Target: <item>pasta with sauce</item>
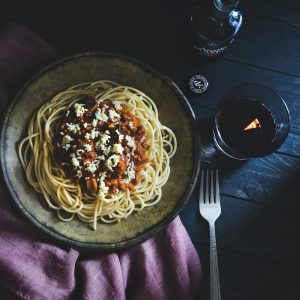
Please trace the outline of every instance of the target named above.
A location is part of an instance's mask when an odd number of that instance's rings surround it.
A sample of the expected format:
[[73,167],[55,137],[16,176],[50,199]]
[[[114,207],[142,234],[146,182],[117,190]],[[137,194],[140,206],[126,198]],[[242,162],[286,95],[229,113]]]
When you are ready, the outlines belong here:
[[117,222],[133,213],[155,204],[161,199],[162,188],[168,179],[170,171],[169,161],[176,151],[177,145],[176,138],[173,131],[159,122],[157,108],[153,100],[137,89],[127,86],[123,86],[113,82],[104,80],[76,85],[58,94],[39,108],[29,121],[27,136],[20,142],[18,152],[21,163],[26,173],[27,180],[37,192],[42,193],[50,208],[56,210],[59,218],[64,221],[70,221],[76,216],[83,222],[92,223],[95,230],[98,220],[107,223]]

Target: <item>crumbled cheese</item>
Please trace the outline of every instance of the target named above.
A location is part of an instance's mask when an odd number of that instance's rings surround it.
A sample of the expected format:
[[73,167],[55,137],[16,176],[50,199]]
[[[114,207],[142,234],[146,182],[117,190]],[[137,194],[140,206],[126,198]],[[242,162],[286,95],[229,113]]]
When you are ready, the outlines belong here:
[[135,143],[134,138],[130,136],[126,136],[125,139],[127,141],[127,145],[131,148],[135,149]]
[[98,141],[95,143],[95,147],[98,151],[100,149],[103,150],[107,147],[100,141],[102,140]]
[[109,118],[112,119],[110,120],[114,122],[118,120],[119,118],[120,120],[120,115],[113,110],[109,110]]
[[91,152],[92,150],[92,146],[89,144],[84,144],[83,146],[87,152]]
[[75,157],[75,153],[70,153],[70,157],[72,158]]
[[114,162],[113,167],[117,166],[119,162],[120,158],[120,157],[116,155],[112,155],[110,158],[114,160]]
[[121,144],[114,144],[113,148],[113,152],[118,154],[122,154],[124,150],[124,149]]
[[108,159],[105,163],[105,166],[111,171],[112,171],[113,165],[113,164],[112,160]]
[[105,145],[109,140],[112,137],[109,135],[109,131],[105,131],[105,133],[101,133],[101,134],[99,133],[101,137],[99,141],[97,141],[95,145],[96,149],[100,149],[102,150],[106,149]]
[[63,146],[61,147],[66,150],[67,152],[68,150],[71,146],[70,144],[66,144]]
[[104,134],[101,134],[101,142],[102,144],[106,144],[108,142],[111,137],[108,133],[107,135],[107,131],[109,133],[107,130]]
[[66,122],[67,128],[70,132],[71,132],[75,134],[76,132],[80,130],[80,128],[79,124],[67,123]]
[[97,165],[93,163],[89,164],[86,168],[86,170],[92,173],[94,173],[97,169]]
[[75,103],[74,105],[74,109],[77,117],[81,117],[87,109],[84,108],[84,104]]
[[112,170],[113,167],[117,166],[117,163],[118,165],[120,159],[119,156],[118,156],[114,154],[114,155],[111,156],[106,160],[105,165],[109,170]]
[[134,162],[130,161],[128,161],[127,166],[128,171],[129,169],[133,169],[134,167]]
[[86,152],[82,149],[78,149],[76,152],[76,153],[79,157],[82,153]]
[[82,176],[82,171],[81,170],[77,170],[76,177],[81,178]]
[[65,135],[62,140],[62,146],[64,146],[74,140],[73,139],[70,135]]
[[100,181],[104,181],[104,180],[106,177],[106,172],[101,172],[100,174],[99,172],[99,177]]
[[121,132],[117,129],[114,131],[117,133],[119,141],[121,142],[124,138],[124,135],[120,133]]
[[71,162],[74,167],[78,167],[80,165],[79,161],[76,157],[72,157]]
[[64,132],[60,132],[60,135],[64,136]]
[[103,160],[105,160],[105,156],[103,155],[99,156],[98,155],[97,159],[105,161]]
[[84,128],[87,128],[88,124],[88,123],[85,122],[83,125]]
[[97,167],[97,169],[100,163],[100,161],[97,156],[93,162],[93,165],[94,163]]
[[100,135],[100,132],[95,130],[92,130],[91,133],[91,139],[94,139]]
[[104,182],[105,181],[100,181],[99,192],[102,193],[106,194],[108,192],[109,188],[109,187],[106,186]]
[[99,176],[98,181],[100,182],[99,187],[99,193],[98,191],[99,196],[102,196],[108,192],[109,188],[109,187],[106,186],[104,180],[106,176],[106,172],[103,172],[99,174]]
[[86,133],[85,135],[85,139],[91,139],[91,134],[90,133]]
[[118,101],[113,101],[114,106],[116,110],[121,110],[122,108],[121,103]]
[[93,127],[96,127],[98,123],[98,120],[97,119],[93,119],[92,124]]
[[102,111],[98,108],[95,114],[95,116],[98,120],[102,121],[107,122],[108,118],[108,116]]
[[103,151],[104,155],[108,156],[110,154],[111,150],[111,146],[106,147],[101,148]]
[[127,170],[125,173],[127,176],[129,180],[131,180],[135,178],[135,171],[133,170]]
[[126,183],[129,183],[132,179],[136,179],[135,178],[134,163],[133,162],[129,162],[127,168],[126,172],[125,170],[126,179],[122,180]]
[[95,143],[95,147],[98,151],[100,149],[102,144],[101,141],[102,140],[98,141]]
[[132,121],[128,121],[130,122],[128,124],[131,129],[133,129],[134,125]]

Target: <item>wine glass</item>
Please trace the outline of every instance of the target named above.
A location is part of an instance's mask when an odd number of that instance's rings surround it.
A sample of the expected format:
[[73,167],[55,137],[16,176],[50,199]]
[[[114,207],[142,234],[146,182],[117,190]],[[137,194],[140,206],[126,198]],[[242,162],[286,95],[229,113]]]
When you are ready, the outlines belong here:
[[238,160],[243,160],[265,156],[270,154],[277,150],[283,143],[288,135],[290,126],[290,116],[288,108],[281,96],[272,89],[264,85],[255,83],[244,83],[235,87],[223,96],[218,104],[213,122],[213,145],[210,145],[226,156]]

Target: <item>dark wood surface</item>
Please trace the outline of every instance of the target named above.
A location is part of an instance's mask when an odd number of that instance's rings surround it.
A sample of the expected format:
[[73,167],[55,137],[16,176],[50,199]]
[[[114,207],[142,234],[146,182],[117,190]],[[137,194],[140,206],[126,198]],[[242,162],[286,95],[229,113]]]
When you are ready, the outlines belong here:
[[[222,299],[300,299],[299,275],[300,271],[300,203],[299,199],[300,151],[300,2],[296,0],[242,0],[239,6],[244,18],[241,32],[224,56],[216,62],[201,63],[190,56],[188,43],[186,37],[188,33],[188,17],[191,11],[191,1],[182,0],[172,1],[163,1],[114,1],[104,4],[95,1],[87,1],[77,5],[68,0],[59,4],[38,2],[31,6],[25,1],[17,7],[11,4],[3,9],[0,14],[2,20],[16,20],[26,25],[56,48],[63,55],[89,50],[107,51],[125,54],[144,61],[172,78],[186,94],[195,112],[204,136],[208,133],[204,129],[214,114],[215,107],[222,94],[241,82],[249,81],[263,83],[274,89],[285,99],[291,114],[291,129],[285,144],[274,153],[264,158],[250,160],[242,163],[222,158],[216,161],[221,171],[221,193],[222,213],[216,224]],[[209,244],[208,225],[200,216],[198,210],[198,186],[181,216],[182,220],[199,253],[203,266],[203,281],[200,299],[209,299]],[[206,93],[200,96],[191,95],[187,88],[187,81],[193,74],[202,74],[208,78],[210,85]]]

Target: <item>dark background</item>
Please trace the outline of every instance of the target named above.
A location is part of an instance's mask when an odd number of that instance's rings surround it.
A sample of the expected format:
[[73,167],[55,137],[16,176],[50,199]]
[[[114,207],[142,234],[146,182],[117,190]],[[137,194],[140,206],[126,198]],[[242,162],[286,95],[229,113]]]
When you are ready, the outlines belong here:
[[[246,81],[263,83],[273,88],[285,99],[291,114],[291,130],[285,144],[275,153],[264,158],[238,163],[224,159],[218,162],[221,172],[221,188],[222,214],[217,223],[217,236],[222,299],[300,299],[300,255],[299,238],[300,222],[299,218],[300,208],[299,194],[300,154],[300,0],[241,0],[238,7],[244,16],[242,28],[238,36],[222,58],[215,62],[201,63],[189,55],[188,18],[193,8],[191,1],[184,0],[138,1],[120,1],[84,1],[80,3],[71,1],[37,1],[33,2],[21,1],[1,1],[0,20],[2,24],[7,21],[17,21],[25,25],[51,44],[61,56],[92,50],[125,54],[143,61],[171,77],[186,94],[199,121],[200,127],[206,122],[207,118],[213,116],[215,107],[221,95],[236,84]],[[198,251],[203,264],[204,273],[200,299],[209,299],[209,240],[207,223],[200,218],[197,206],[197,193],[195,192],[185,209],[180,215]],[[202,97],[189,94],[187,88],[187,79],[196,74],[201,74],[207,77],[210,84],[206,93]]]

